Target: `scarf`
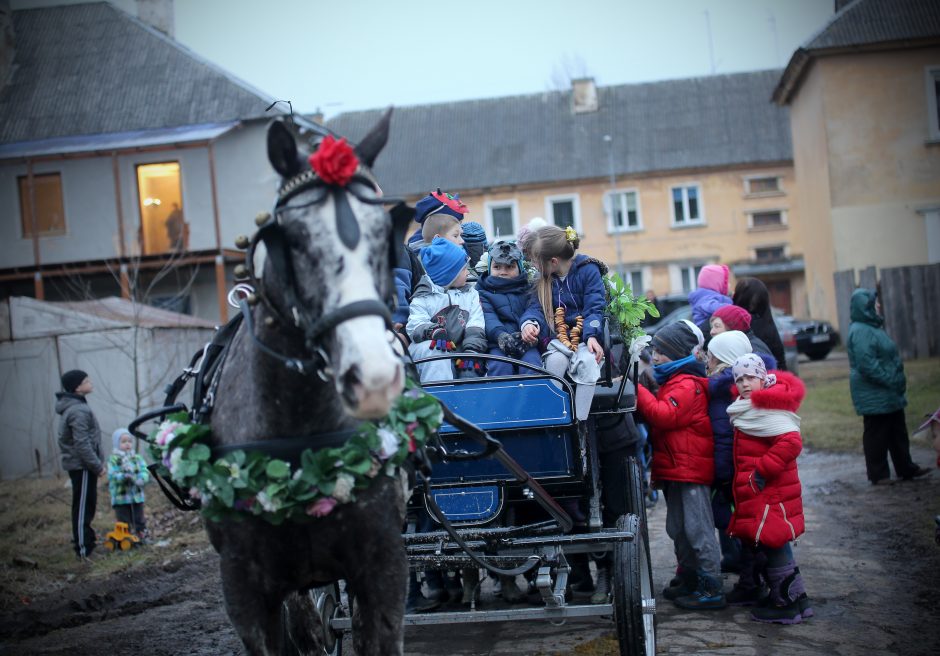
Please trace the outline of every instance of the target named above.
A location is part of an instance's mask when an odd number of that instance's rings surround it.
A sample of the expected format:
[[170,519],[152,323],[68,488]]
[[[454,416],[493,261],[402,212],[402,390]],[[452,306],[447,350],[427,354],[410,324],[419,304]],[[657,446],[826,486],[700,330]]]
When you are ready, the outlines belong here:
[[761,437],[773,437],[790,432],[799,432],[801,420],[799,416],[791,411],[772,409],[762,409],[753,407],[750,399],[744,399],[740,397],[728,406],[727,412],[734,427],[750,436]]
[[694,354],[681,359],[668,362],[653,366],[653,374],[656,381],[660,386],[678,373],[686,373],[697,376],[704,377],[706,375],[704,367]]

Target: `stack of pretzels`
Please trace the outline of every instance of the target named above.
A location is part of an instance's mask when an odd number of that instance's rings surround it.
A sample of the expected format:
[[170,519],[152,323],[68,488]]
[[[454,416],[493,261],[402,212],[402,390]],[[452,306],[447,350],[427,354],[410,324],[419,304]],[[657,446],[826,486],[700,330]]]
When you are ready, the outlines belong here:
[[576,318],[574,327],[569,329],[568,325],[565,318],[565,308],[559,307],[555,310],[554,317],[554,321],[557,339],[567,348],[575,352],[580,344],[583,330],[583,317],[579,315]]

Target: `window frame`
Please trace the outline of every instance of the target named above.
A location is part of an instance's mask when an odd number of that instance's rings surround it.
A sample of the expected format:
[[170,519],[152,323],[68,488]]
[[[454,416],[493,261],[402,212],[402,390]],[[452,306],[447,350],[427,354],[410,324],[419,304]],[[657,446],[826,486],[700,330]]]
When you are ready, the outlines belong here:
[[[19,218],[21,238],[25,240],[50,238],[68,236],[68,226],[63,176],[61,171],[45,171],[43,172],[34,172],[16,176],[17,201],[19,206]],[[24,182],[28,193],[29,178],[33,177],[34,183],[37,178],[53,176],[58,179],[59,187],[59,198],[62,211],[62,222],[63,226],[61,230],[47,231],[38,230],[35,236],[32,231],[31,218],[24,215],[26,207],[22,193]],[[29,229],[27,230],[26,219],[29,219]],[[37,224],[39,218],[37,214]]]
[[512,214],[512,222],[513,230],[511,236],[499,235],[499,239],[514,238],[519,229],[519,219],[518,202],[515,198],[497,201],[486,201],[484,204],[484,210],[486,217],[486,231],[491,241],[497,238],[496,236],[492,210],[496,208],[501,208],[510,207]]
[[782,249],[782,254],[781,259],[788,259],[790,256],[790,248],[788,243],[782,242],[784,243],[779,243],[756,245],[751,248],[753,262],[762,262],[773,261],[775,260],[762,259],[758,257],[758,251],[768,249]]
[[[788,210],[784,208],[760,208],[758,209],[750,209],[746,210],[749,231],[767,231],[783,229],[788,227]],[[779,213],[781,220],[779,224],[766,226],[755,226],[753,218],[755,214],[768,214],[774,212]]]
[[[133,163],[136,192],[135,200],[137,208],[139,235],[139,246],[141,254],[148,255],[161,255],[174,252],[172,249],[164,251],[154,250],[147,248],[146,238],[144,234],[144,216],[143,209],[144,205],[140,181],[140,169],[144,167],[169,164],[176,164],[178,168],[178,179],[180,200],[179,205],[183,213],[186,230],[190,230],[189,221],[185,219],[186,215],[183,163],[182,157],[173,159],[155,159],[151,161],[137,161]],[[190,247],[187,237],[183,252],[188,252]]]
[[929,141],[936,142],[940,142],[940,109],[937,88],[937,84],[940,83],[940,64],[930,65],[925,67],[925,86],[927,105],[927,109],[928,131]]
[[[705,217],[704,198],[703,200],[702,186],[700,182],[687,182],[685,183],[670,184],[668,192],[668,201],[670,209],[671,219],[671,228],[679,229],[703,226],[707,224]],[[681,222],[677,221],[673,196],[675,189],[683,189],[683,208],[686,213],[688,212],[688,196],[687,189],[695,186],[697,193],[698,209],[699,217],[696,219],[685,219]]]
[[572,201],[574,228],[578,235],[584,236],[581,220],[580,197],[579,193],[570,193],[568,194],[558,194],[545,197],[544,205],[546,220],[550,225],[558,225],[555,221],[555,217],[553,203],[559,201]]
[[[703,261],[683,262],[674,262],[669,264],[668,268],[670,284],[670,293],[690,293],[696,289],[697,285],[697,277],[700,270],[711,262]],[[682,280],[682,275],[684,269],[691,269],[690,289],[687,290],[683,289]]]
[[[750,198],[756,198],[780,196],[785,195],[785,190],[783,186],[783,175],[766,173],[764,174],[751,174],[743,176],[744,196]],[[777,189],[770,191],[753,191],[751,188],[751,182],[754,180],[766,179],[773,178],[777,180]]]
[[[639,232],[644,230],[640,193],[639,188],[633,187],[617,189],[605,192],[605,197],[608,203],[607,214],[607,226],[608,234],[626,233]],[[614,209],[613,200],[614,196],[624,196],[629,193],[634,193],[636,200],[637,226],[633,227],[627,225],[619,228],[614,225]]]

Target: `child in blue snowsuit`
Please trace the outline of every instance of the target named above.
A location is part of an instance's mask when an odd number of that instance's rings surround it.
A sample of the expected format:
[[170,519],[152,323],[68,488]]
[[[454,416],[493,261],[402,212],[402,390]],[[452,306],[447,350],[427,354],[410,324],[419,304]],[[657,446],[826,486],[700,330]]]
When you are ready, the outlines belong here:
[[[515,243],[508,241],[497,241],[488,250],[488,272],[482,275],[476,285],[483,310],[489,353],[524,361],[538,367],[542,367],[541,356],[537,347],[540,338],[548,336],[543,313],[523,267],[521,251]],[[534,370],[498,361],[487,361],[488,376],[535,374]]]

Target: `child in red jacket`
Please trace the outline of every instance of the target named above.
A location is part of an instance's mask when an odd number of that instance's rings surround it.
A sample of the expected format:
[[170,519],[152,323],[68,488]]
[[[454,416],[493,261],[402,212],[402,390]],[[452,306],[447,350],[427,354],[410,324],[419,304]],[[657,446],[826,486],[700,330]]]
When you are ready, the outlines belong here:
[[655,397],[644,386],[638,389],[638,407],[651,429],[650,439],[653,446],[652,477],[654,483],[662,487],[667,501],[666,531],[673,541],[679,568],[676,582],[662,592],[679,607],[693,610],[722,608],[726,606],[720,570],[720,553],[715,531],[710,498],[710,486],[714,477],[714,444],[708,410],[708,383],[704,366],[696,356],[703,343],[701,331],[690,321],[680,321],[660,329],[651,340],[653,374],[660,387]]
[[768,373],[761,358],[754,354],[746,354],[736,360],[732,369],[739,398],[728,407],[728,414],[734,427],[734,456],[735,472],[733,486],[735,509],[727,532],[741,539],[746,551],[739,581],[729,595],[729,602],[738,605],[754,604],[760,595],[757,573],[762,571],[770,587],[770,595],[766,604],[754,608],[751,616],[753,620],[785,624],[796,624],[813,615],[799,569],[795,563],[789,543],[804,532],[804,523],[800,483],[796,460],[801,450],[800,418],[795,414],[806,392],[799,378],[785,372]]

